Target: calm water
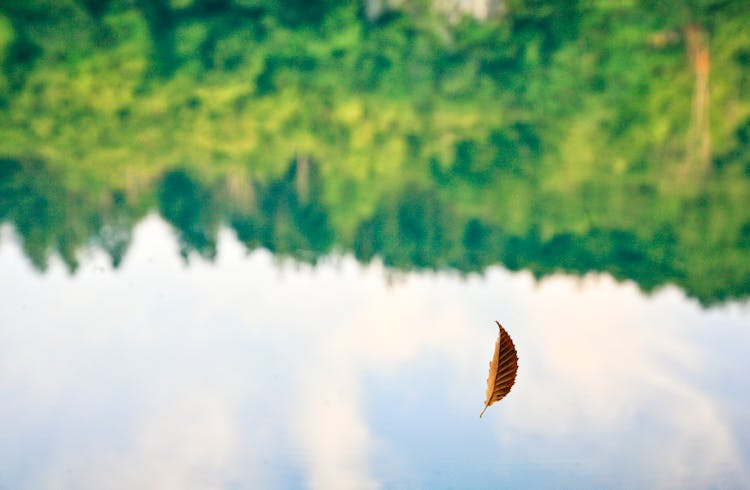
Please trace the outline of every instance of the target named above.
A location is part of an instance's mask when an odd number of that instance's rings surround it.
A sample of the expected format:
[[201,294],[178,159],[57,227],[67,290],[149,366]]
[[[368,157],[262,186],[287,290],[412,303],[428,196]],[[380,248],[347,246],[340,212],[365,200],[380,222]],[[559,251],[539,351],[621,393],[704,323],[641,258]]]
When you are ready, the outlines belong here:
[[[227,231],[220,236],[217,262],[183,265],[168,227],[153,215],[137,227],[131,252],[119,270],[113,270],[104,255],[92,254],[73,278],[56,262],[44,276],[34,271],[7,235],[1,248],[0,377],[0,480],[5,488],[346,488],[648,487],[741,488],[750,484],[750,422],[746,359],[750,341],[749,307],[732,304],[706,310],[673,287],[646,298],[632,283],[617,283],[604,274],[579,279],[556,275],[537,283],[529,274],[493,267],[483,276],[461,280],[452,273],[389,275],[378,262],[364,267],[349,257],[328,258],[316,267],[280,263],[264,250],[248,254]],[[496,334],[493,319],[503,320],[515,341],[521,362],[516,387],[480,420],[487,370]]]
[[[0,2],[0,489],[369,488],[750,488],[750,146],[750,13],[746,0],[649,2],[471,2],[476,18],[442,10],[452,2],[329,0],[30,0]],[[480,418],[497,331],[494,320],[502,322],[517,346],[520,364],[514,390]]]

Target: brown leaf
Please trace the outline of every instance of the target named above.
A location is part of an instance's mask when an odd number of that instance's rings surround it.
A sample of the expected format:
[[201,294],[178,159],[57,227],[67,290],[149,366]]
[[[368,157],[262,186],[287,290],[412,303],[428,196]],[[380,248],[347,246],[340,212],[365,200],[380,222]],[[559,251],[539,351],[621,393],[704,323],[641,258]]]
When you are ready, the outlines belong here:
[[489,406],[505,397],[510,391],[515,382],[518,366],[518,359],[515,347],[510,337],[500,323],[496,321],[499,328],[498,338],[496,342],[494,354],[490,364],[489,376],[487,380],[487,391],[486,395],[485,406],[480,415],[480,419]]

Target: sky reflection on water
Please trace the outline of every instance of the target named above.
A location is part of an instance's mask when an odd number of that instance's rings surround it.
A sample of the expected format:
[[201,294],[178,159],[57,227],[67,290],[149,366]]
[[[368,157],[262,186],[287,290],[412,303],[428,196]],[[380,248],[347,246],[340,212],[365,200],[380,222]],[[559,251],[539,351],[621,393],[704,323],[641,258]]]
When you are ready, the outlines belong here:
[[[738,488],[750,485],[750,422],[746,359],[750,341],[748,305],[733,304],[705,310],[672,287],[646,298],[632,283],[617,284],[606,276],[578,278],[555,276],[538,283],[527,273],[510,273],[497,267],[465,280],[451,274],[407,274],[391,276],[379,265],[360,266],[351,258],[326,259],[317,267],[279,264],[265,251],[247,254],[227,231],[222,235],[216,264],[194,261],[187,268],[174,252],[176,246],[165,224],[153,216],[139,225],[132,248],[120,270],[112,271],[105,256],[92,255],[72,277],[58,263],[44,276],[33,270],[5,229],[0,254],[0,422],[0,488],[342,488],[653,487]],[[508,328],[519,352],[519,374],[514,390],[480,419],[489,360],[497,333],[496,318]]]

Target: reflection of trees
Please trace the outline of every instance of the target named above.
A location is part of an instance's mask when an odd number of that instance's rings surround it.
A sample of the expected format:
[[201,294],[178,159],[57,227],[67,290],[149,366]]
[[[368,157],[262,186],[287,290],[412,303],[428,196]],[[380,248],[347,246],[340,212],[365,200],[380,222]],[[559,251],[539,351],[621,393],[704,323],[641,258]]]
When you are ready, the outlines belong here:
[[[712,241],[707,229],[725,213],[720,204],[702,197],[684,205],[683,215],[688,225],[663,223],[651,231],[652,223],[641,222],[637,228],[597,224],[575,233],[561,225],[551,232],[543,217],[563,213],[570,204],[564,195],[554,199],[537,194],[535,214],[529,215],[524,229],[513,231],[496,218],[503,210],[480,207],[480,213],[462,210],[455,194],[463,190],[408,184],[379,200],[373,213],[361,219],[349,235],[334,226],[336,214],[345,215],[350,210],[325,203],[326,189],[319,165],[310,157],[297,157],[282,176],[265,183],[243,180],[233,181],[235,199],[220,185],[211,184],[184,169],[167,172],[141,202],[130,202],[121,191],[106,191],[96,197],[68,190],[64,178],[38,161],[3,160],[0,164],[0,220],[14,224],[25,253],[36,267],[44,271],[51,253],[58,254],[72,272],[77,268],[80,249],[93,246],[106,251],[115,267],[121,263],[129,245],[134,224],[154,202],[163,218],[175,228],[183,258],[194,252],[211,261],[216,255],[217,234],[222,223],[227,223],[250,251],[261,246],[278,255],[311,262],[335,249],[352,252],[359,261],[368,262],[377,257],[387,266],[398,270],[451,269],[466,273],[479,272],[496,263],[512,270],[530,270],[537,278],[558,272],[582,275],[592,271],[608,272],[617,278],[634,280],[647,292],[671,281],[706,303],[749,295],[750,278],[746,258],[750,250],[750,222],[734,227],[720,224],[726,236]],[[610,193],[590,194],[593,208],[609,206]],[[473,188],[475,192],[493,193],[492,187],[485,184]],[[642,205],[652,210],[654,202],[645,200]],[[252,188],[252,192],[241,192],[241,184]],[[640,202],[631,198],[631,207]]]
[[689,25],[684,30],[687,50],[695,77],[695,84],[690,125],[688,136],[688,153],[697,163],[702,171],[706,170],[710,162],[709,88],[708,81],[710,67],[709,48],[706,33],[696,25]]
[[322,181],[317,166],[306,158],[297,158],[290,166],[286,175],[263,186],[256,186],[255,193],[258,205],[255,211],[235,212],[231,218],[231,223],[241,241],[251,248],[262,246],[275,253],[292,256],[305,260],[313,260],[318,256],[331,250],[334,239],[328,212],[321,202]]
[[644,242],[628,231],[591,229],[587,234],[560,233],[543,239],[535,227],[530,227],[525,235],[509,235],[500,227],[489,225],[476,218],[456,216],[449,205],[431,194],[408,191],[390,204],[386,204],[371,218],[360,225],[353,249],[358,260],[367,261],[378,255],[386,265],[401,269],[452,268],[465,272],[480,272],[489,265],[501,263],[512,270],[528,269],[538,277],[560,271],[583,274],[593,271],[606,271],[621,279],[636,279],[644,289],[649,290],[668,281],[680,280],[680,275],[665,262],[671,244],[659,236],[652,242]]
[[177,170],[166,174],[159,185],[158,194],[159,213],[177,230],[181,256],[186,259],[193,250],[204,258],[213,259],[216,254],[216,241],[220,220],[220,216],[214,197],[210,191],[192,178],[189,174],[181,170]]
[[109,255],[113,267],[119,267],[131,242],[132,236],[132,226],[133,224],[132,213],[122,192],[115,192],[112,196],[111,204],[108,208],[105,214],[95,216],[95,226],[98,231],[94,241],[99,246]]
[[62,175],[53,171],[41,162],[36,160],[23,161],[4,159],[0,161],[0,220],[13,223],[20,238],[24,252],[38,270],[47,269],[50,254],[56,253],[73,273],[79,265],[78,251],[90,243],[97,244],[110,255],[113,265],[119,265],[130,243],[132,227],[138,216],[138,207],[126,202],[121,194],[116,192],[97,200],[80,192],[71,192],[64,186]]
[[[747,12],[739,2],[677,2],[677,7],[560,1],[508,3],[502,18],[478,24],[466,18],[449,25],[433,15],[417,15],[424,2],[369,2],[386,8],[368,20],[361,0],[80,0],[49,2],[33,1],[0,4],[0,154],[14,156],[0,163],[0,219],[14,223],[29,258],[41,269],[55,253],[74,271],[81,247],[100,246],[117,266],[126,254],[134,222],[153,207],[177,230],[181,254],[214,258],[218,228],[227,223],[249,250],[260,247],[309,262],[337,247],[366,262],[376,257],[398,269],[448,268],[471,273],[499,263],[540,276],[560,270],[578,274],[597,269],[635,280],[646,290],[672,280],[704,300],[747,295],[749,223],[750,125],[748,99],[750,56],[743,27]],[[701,169],[675,185],[672,171],[694,153]],[[69,155],[44,165],[32,155]],[[711,91],[708,87],[708,44],[711,49]],[[168,163],[184,160],[187,170]]]
[[375,215],[361,224],[358,229],[353,247],[356,258],[367,261],[378,255],[386,265],[402,269],[423,268],[434,268],[450,265],[443,260],[452,244],[449,235],[453,229],[449,210],[441,203],[433,192],[410,189],[397,198],[383,203]]
[[75,229],[75,226],[64,226],[66,218],[65,213],[67,197],[57,178],[50,175],[39,162],[23,162],[12,160],[4,160],[1,165],[2,201],[3,218],[14,223],[17,232],[21,239],[24,252],[34,265],[41,270],[46,269],[48,256],[53,246],[59,246],[63,258],[67,257],[70,268],[74,270],[78,262],[70,259],[71,232],[65,229]]

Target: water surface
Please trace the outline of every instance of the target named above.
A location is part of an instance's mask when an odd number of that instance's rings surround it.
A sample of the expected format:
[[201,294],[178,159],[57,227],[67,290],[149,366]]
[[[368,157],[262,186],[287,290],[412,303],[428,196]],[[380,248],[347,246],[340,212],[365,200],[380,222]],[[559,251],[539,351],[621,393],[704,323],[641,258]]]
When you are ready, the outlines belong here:
[[[314,488],[750,488],[750,392],[746,362],[750,336],[750,14],[745,0],[649,2],[524,1],[472,3],[477,18],[447,9],[450,2],[330,0],[31,0],[0,3],[0,488]],[[514,389],[479,420],[496,332],[501,320],[516,344],[521,363]]]
[[[735,304],[705,310],[674,287],[646,297],[633,283],[617,283],[604,274],[577,279],[558,275],[537,282],[527,272],[513,273],[498,266],[466,279],[447,273],[390,275],[378,262],[364,267],[349,257],[329,258],[316,267],[279,262],[264,250],[247,254],[228,232],[221,235],[216,263],[196,261],[187,268],[175,253],[176,245],[163,221],[152,216],[137,228],[129,257],[116,271],[102,254],[93,254],[72,278],[58,262],[42,277],[7,239],[0,250],[0,274],[4,278],[0,316],[0,395],[4,401],[0,421],[0,480],[7,488],[206,488],[347,488],[648,487],[738,488],[748,485],[750,442],[745,358],[750,341],[748,308]],[[518,379],[513,391],[480,420],[487,370],[496,334],[492,320],[501,319],[513,337],[521,357]]]

